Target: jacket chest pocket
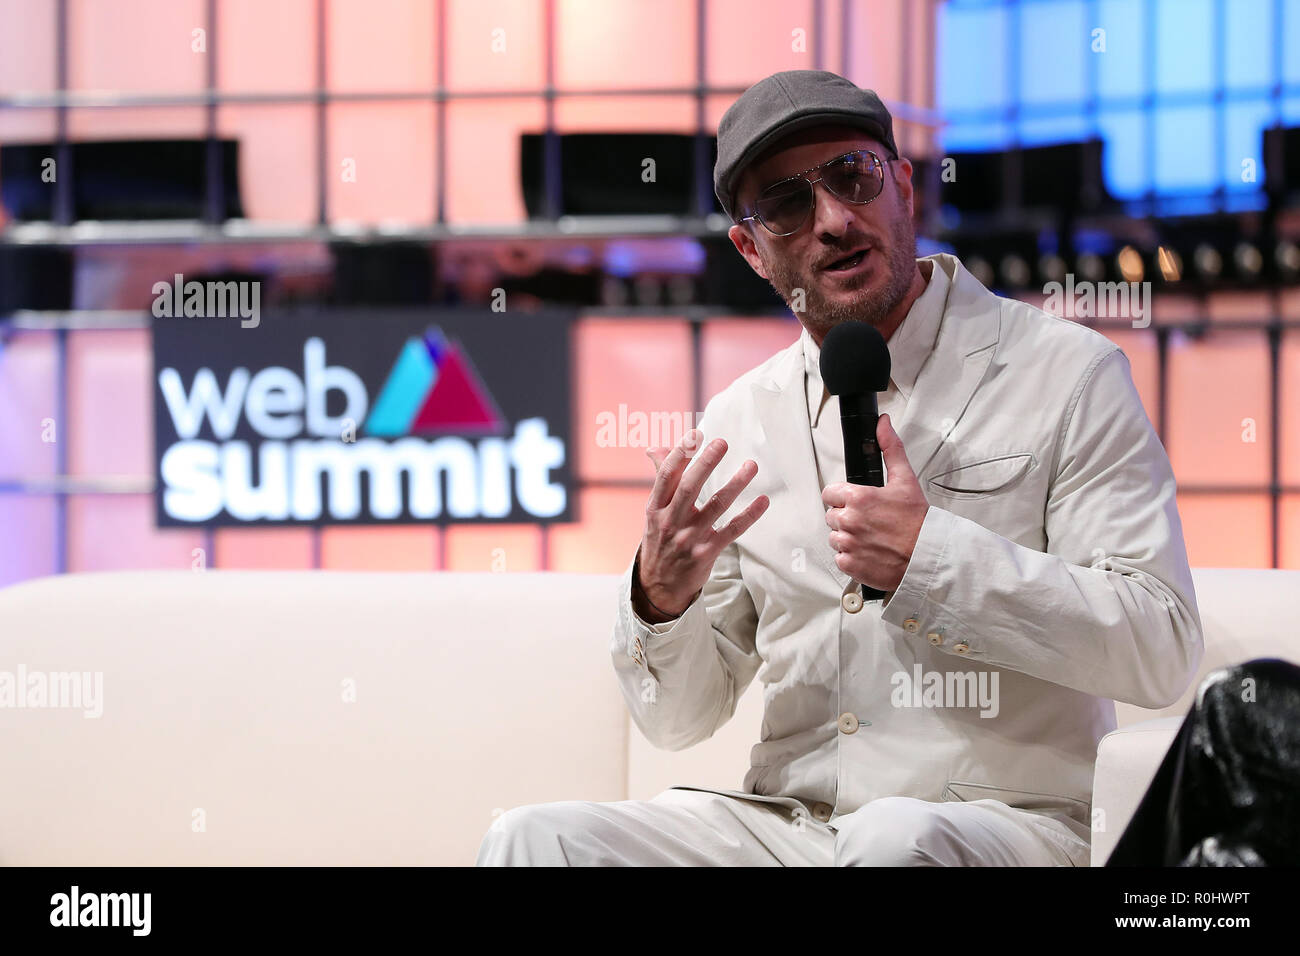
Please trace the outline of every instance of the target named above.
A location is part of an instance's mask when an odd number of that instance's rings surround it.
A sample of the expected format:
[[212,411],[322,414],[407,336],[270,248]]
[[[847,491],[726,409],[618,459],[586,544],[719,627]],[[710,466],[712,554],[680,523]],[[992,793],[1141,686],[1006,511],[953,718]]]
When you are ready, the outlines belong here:
[[1033,453],[1013,453],[959,465],[932,476],[927,481],[927,490],[941,496],[964,499],[979,498],[998,494],[1015,489],[1036,462]]

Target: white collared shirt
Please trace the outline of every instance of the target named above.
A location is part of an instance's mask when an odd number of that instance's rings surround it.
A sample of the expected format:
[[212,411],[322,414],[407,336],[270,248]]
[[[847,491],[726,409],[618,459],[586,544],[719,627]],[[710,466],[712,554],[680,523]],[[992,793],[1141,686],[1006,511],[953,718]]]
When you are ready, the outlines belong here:
[[[887,341],[891,362],[891,372],[888,390],[878,395],[879,413],[889,414],[896,431],[920,370],[933,348],[946,304],[950,281],[944,270],[932,267],[925,291],[916,299],[904,320]],[[821,378],[819,367],[820,349],[805,327],[801,334],[805,366],[806,394],[818,476],[822,490],[829,484],[845,480],[846,473],[838,396],[830,395]]]

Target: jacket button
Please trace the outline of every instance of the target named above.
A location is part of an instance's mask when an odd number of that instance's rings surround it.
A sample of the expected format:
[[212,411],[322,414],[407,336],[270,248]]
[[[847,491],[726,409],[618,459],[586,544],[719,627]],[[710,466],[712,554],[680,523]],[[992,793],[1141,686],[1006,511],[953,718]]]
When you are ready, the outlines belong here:
[[970,649],[969,645],[963,642],[960,642],[952,646],[955,653],[963,655],[968,653]]
[[861,594],[857,589],[844,594],[842,598],[842,605],[845,611],[849,613],[857,613],[862,607],[864,602]]
[[812,814],[814,818],[821,822],[826,822],[830,819],[832,812],[832,808],[829,804],[823,803],[815,803],[812,809]]
[[941,633],[936,631],[932,631],[927,634],[927,638],[932,645],[939,646],[943,644],[943,638]]
[[838,719],[838,726],[840,731],[845,734],[854,734],[859,728],[859,722],[854,714],[845,712]]
[[909,633],[916,633],[920,627],[918,620],[914,618],[907,618],[903,623],[904,629]]

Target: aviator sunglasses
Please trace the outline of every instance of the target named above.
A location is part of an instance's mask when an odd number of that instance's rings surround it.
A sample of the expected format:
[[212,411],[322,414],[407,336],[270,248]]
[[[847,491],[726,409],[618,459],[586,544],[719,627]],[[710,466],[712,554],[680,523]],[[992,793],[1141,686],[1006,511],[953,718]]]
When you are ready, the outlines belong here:
[[[769,232],[779,237],[791,235],[803,225],[814,206],[814,185],[820,181],[832,194],[848,203],[868,204],[879,195],[883,187],[885,163],[870,149],[857,149],[767,186],[759,195],[752,206],[753,214],[743,217],[740,221],[758,220]],[[819,171],[821,176],[812,179],[808,175]]]

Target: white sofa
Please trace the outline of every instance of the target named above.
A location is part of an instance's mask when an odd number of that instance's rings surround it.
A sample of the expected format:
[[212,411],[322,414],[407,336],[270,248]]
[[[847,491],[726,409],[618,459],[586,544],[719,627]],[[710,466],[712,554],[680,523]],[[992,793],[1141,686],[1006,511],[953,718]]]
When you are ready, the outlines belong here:
[[[615,575],[529,574],[164,571],[79,574],[39,579],[0,590],[0,672],[102,674],[101,716],[87,716],[81,707],[0,707],[0,865],[470,864],[493,816],[512,806],[553,800],[646,798],[675,783],[738,788],[760,728],[761,696],[751,685],[734,719],[706,743],[676,754],[653,749],[631,725],[614,679],[608,646],[615,608]],[[1202,672],[1262,655],[1300,659],[1300,640],[1288,615],[1300,590],[1300,571],[1198,569],[1194,574],[1208,645]],[[1161,713],[1119,705],[1119,729],[1100,744],[1094,806],[1104,811],[1104,827],[1094,835],[1094,865],[1105,859],[1160,761],[1196,687]]]

